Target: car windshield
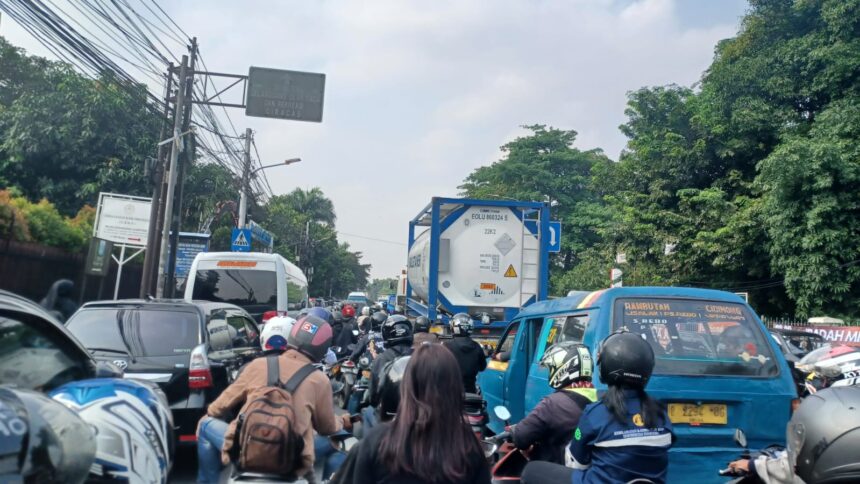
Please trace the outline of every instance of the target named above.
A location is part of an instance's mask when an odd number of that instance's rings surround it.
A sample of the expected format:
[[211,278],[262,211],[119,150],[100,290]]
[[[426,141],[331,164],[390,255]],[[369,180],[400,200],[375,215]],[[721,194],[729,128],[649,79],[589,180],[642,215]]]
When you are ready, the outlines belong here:
[[134,356],[171,356],[179,354],[189,354],[196,345],[200,344],[200,318],[197,313],[186,311],[131,308],[84,308],[73,316],[68,323],[68,328],[87,349],[97,349],[119,353],[129,353]]
[[634,299],[620,299],[616,301],[614,315],[615,328],[624,327],[641,335],[653,347],[656,358],[654,374],[691,375],[750,376],[772,376],[778,374],[778,367],[767,338],[746,306],[736,303],[686,299],[638,298]]
[[90,376],[89,360],[84,360],[82,351],[72,349],[67,336],[49,328],[47,323],[34,317],[17,316],[0,314],[0,382],[22,388],[38,390],[48,390],[67,382],[85,378]]
[[193,299],[234,304],[249,310],[255,306],[264,306],[268,308],[274,308],[277,304],[277,279],[275,270],[229,269],[208,269],[197,271],[193,292]]

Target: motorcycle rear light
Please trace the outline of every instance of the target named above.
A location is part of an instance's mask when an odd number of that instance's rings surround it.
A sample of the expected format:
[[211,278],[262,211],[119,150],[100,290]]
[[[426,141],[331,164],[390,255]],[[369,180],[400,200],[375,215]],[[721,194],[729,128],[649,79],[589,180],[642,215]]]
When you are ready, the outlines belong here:
[[179,437],[179,441],[182,442],[196,442],[197,440],[197,436],[193,434],[189,435],[180,435]]
[[213,386],[213,379],[210,366],[206,352],[206,346],[201,344],[194,348],[191,353],[190,358],[188,381],[189,388],[193,390],[209,388]]
[[355,363],[350,360],[346,360],[345,362],[344,360],[343,366],[347,368],[353,368],[355,367]]

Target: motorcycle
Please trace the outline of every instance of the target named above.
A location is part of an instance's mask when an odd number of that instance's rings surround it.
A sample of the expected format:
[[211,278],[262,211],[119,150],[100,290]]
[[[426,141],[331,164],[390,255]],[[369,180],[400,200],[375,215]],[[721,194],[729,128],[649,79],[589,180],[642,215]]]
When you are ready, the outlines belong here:
[[487,412],[487,403],[480,394],[466,393],[464,401],[464,412],[466,419],[471,427],[473,432],[480,441],[492,434],[488,427],[489,419]]
[[[486,456],[491,463],[495,462],[491,470],[491,480],[492,484],[518,483],[525,467],[529,461],[528,456],[513,445],[511,432],[506,431],[482,440],[482,445]],[[505,422],[507,429],[511,414],[505,406],[496,406],[493,410],[496,417]]]
[[355,380],[355,365],[346,357],[338,359],[334,364],[325,366],[325,372],[332,384],[335,406],[341,408],[345,409],[349,400]]
[[[303,477],[292,479],[288,476],[242,471],[236,468],[235,464],[232,463],[225,467],[218,482],[227,484],[250,483],[256,483],[260,484],[269,483],[282,483],[286,482],[294,484],[311,484],[311,481]],[[341,431],[328,437],[337,448],[344,454],[348,452],[349,448],[347,441],[353,437],[352,433],[345,431]],[[315,475],[313,482],[327,482]]]

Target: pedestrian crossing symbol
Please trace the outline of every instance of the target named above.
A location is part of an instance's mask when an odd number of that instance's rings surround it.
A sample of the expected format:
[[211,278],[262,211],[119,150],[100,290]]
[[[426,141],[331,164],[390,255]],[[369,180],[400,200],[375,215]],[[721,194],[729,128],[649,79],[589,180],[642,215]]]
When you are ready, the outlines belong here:
[[252,241],[251,229],[242,229],[234,228],[232,234],[231,241],[231,250],[235,252],[251,252],[251,239]]
[[512,264],[508,266],[508,268],[504,274],[504,277],[509,278],[516,278],[517,274]]

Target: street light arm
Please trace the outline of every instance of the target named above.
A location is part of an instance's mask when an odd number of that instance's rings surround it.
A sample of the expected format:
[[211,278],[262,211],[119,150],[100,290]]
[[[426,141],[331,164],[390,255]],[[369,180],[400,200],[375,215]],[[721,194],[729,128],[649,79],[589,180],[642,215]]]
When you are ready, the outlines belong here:
[[257,168],[250,172],[251,176],[255,175],[259,171],[270,168],[280,166],[284,166],[299,162],[302,160],[299,158],[293,158],[284,161],[284,162],[267,165],[262,166]]

